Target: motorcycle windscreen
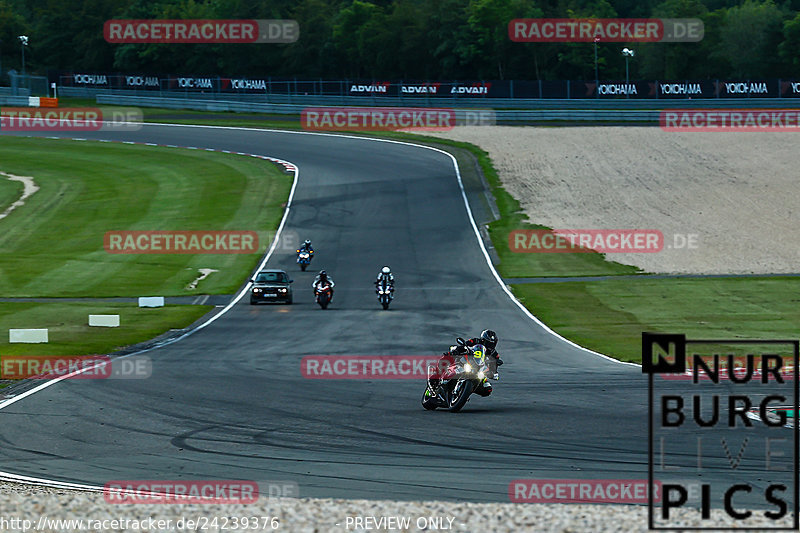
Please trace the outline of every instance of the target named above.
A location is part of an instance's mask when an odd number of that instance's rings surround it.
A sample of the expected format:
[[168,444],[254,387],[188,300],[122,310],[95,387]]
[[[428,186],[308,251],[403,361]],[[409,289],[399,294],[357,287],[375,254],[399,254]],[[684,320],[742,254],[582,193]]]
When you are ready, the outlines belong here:
[[481,344],[478,344],[472,347],[470,356],[471,358],[470,364],[475,368],[486,371],[488,367],[486,356],[486,350],[485,346]]

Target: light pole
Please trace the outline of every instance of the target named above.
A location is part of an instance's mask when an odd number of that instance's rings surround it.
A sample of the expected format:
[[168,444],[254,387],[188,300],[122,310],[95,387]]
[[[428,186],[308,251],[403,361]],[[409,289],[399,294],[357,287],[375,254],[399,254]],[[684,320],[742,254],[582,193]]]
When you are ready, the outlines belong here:
[[596,91],[596,96],[600,96],[597,93],[599,89],[598,61],[598,55],[597,46],[600,40],[599,37],[595,37],[594,42],[594,61],[595,71]]
[[28,44],[28,36],[22,35],[18,37],[21,43],[22,65],[22,75],[25,76],[25,48]]
[[627,48],[627,47],[622,50],[622,54],[625,56],[626,64],[626,98],[629,98],[629,92],[628,88],[629,84],[629,59],[635,55],[633,50]]

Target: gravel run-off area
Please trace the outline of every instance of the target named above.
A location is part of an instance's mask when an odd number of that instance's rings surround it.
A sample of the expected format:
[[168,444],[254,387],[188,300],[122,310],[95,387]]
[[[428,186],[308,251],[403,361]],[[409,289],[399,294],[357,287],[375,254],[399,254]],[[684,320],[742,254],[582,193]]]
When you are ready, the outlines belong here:
[[[657,127],[560,127],[466,126],[443,132],[425,134],[476,144],[489,154],[505,189],[520,202],[531,222],[557,229],[655,229],[663,232],[665,248],[659,253],[608,254],[609,259],[656,273],[718,274],[773,273],[800,273],[800,137],[790,132],[666,132]],[[689,235],[694,235],[695,249],[674,247],[688,243]]]
[[[45,525],[43,529],[29,529],[29,531],[65,532],[94,531],[91,527],[101,525],[104,532],[216,531],[233,531],[233,519],[249,518],[250,528],[238,531],[277,531],[305,533],[321,533],[381,531],[402,532],[433,531],[509,533],[530,532],[559,532],[625,533],[647,531],[647,506],[626,505],[550,504],[419,502],[314,499],[264,498],[250,505],[184,504],[141,505],[114,505],[106,503],[102,493],[90,493],[0,482],[0,528],[4,533],[23,531],[24,520],[30,520],[29,526]],[[746,523],[736,522],[715,509],[711,518],[715,524],[746,531],[745,527],[776,526],[775,522],[758,515]],[[699,519],[699,510],[686,509],[673,515],[667,524],[672,527],[696,527],[710,523]],[[53,522],[57,520],[83,520],[82,528],[76,523]]]

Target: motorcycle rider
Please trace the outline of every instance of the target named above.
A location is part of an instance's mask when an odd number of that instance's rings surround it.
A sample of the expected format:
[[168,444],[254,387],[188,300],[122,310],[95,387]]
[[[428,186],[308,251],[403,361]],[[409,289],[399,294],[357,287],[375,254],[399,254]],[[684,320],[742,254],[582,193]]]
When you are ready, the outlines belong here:
[[302,252],[307,252],[311,255],[313,255],[314,251],[310,239],[306,239],[296,251],[298,254]]
[[315,297],[316,295],[316,290],[318,285],[326,283],[330,285],[330,301],[332,301],[333,296],[334,292],[333,287],[334,289],[335,284],[332,278],[328,276],[326,270],[321,270],[313,282],[312,287],[315,291]]
[[375,282],[376,292],[377,293],[382,283],[385,281],[389,290],[390,299],[393,299],[394,287],[394,277],[389,266],[384,266],[379,273]]
[[[479,337],[468,339],[463,346],[458,344],[450,349],[452,351],[444,352],[439,360],[438,369],[447,368],[443,365],[449,364],[453,360],[453,356],[465,354],[469,348],[479,344],[483,345],[486,349],[485,358],[490,371],[493,375],[498,376],[498,367],[504,364],[496,349],[498,339],[497,334],[492,330],[486,329],[481,332]],[[488,379],[485,379],[482,385],[474,392],[482,396],[489,396],[493,390],[491,384]],[[435,378],[430,379],[431,388],[435,391],[441,379]]]

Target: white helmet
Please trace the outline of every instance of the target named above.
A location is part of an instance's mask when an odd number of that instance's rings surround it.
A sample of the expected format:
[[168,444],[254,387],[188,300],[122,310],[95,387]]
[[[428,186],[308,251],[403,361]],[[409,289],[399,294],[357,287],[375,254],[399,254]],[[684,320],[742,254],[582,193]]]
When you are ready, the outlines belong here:
[[384,266],[381,272],[384,274],[390,274],[391,272],[390,268],[388,266]]

